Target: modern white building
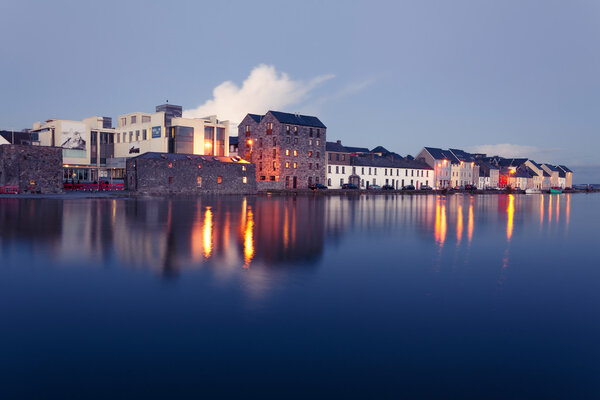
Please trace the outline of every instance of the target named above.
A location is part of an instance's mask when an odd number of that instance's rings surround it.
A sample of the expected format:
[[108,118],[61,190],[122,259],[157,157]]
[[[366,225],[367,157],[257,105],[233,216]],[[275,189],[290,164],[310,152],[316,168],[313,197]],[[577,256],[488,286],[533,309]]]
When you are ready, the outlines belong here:
[[149,152],[225,156],[229,156],[229,121],[219,121],[216,116],[190,119],[182,117],[182,107],[171,104],[164,104],[156,107],[156,112],[152,113],[137,112],[119,115],[117,128],[112,128],[112,118],[95,116],[78,121],[51,119],[43,123],[35,122],[31,131],[33,145],[63,147],[64,180],[95,181],[104,178],[124,178],[125,159]]

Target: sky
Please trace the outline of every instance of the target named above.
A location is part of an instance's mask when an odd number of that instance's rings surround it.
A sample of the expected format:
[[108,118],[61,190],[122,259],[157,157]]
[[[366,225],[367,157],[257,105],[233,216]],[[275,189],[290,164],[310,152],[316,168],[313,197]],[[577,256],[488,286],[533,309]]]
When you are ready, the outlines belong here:
[[113,117],[130,112],[154,112],[154,107],[167,101],[184,107],[184,116],[201,117],[213,114],[237,124],[246,113],[264,113],[270,109],[318,116],[327,127],[328,141],[341,140],[343,144],[372,148],[380,145],[403,155],[415,155],[425,146],[462,149],[569,165],[575,172],[575,183],[600,182],[600,1],[457,0],[449,1],[212,1],[0,1],[0,129],[29,129],[34,122],[53,118],[77,120],[94,115]]

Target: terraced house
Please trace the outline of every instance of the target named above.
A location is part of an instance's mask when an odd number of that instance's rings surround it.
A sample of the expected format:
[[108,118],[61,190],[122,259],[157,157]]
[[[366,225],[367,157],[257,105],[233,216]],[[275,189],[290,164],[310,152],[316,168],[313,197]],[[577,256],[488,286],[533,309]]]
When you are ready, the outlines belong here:
[[324,183],[326,178],[326,162],[325,157],[326,127],[317,117],[274,111],[268,111],[265,115],[247,114],[238,127],[238,155],[251,162],[256,164],[256,178],[259,190],[278,189],[290,189],[305,188],[316,183]]

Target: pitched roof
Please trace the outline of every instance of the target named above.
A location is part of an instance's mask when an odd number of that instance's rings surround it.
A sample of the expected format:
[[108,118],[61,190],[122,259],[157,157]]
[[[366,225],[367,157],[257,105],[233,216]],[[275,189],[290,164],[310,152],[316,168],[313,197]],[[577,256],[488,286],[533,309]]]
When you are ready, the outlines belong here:
[[327,128],[317,117],[311,116],[274,111],[269,110],[268,113],[271,113],[279,122],[287,124],[299,125],[312,127],[323,128]]
[[326,151],[335,152],[349,152],[346,147],[337,142],[326,142]]
[[260,122],[262,118],[262,116],[260,115],[254,114],[250,114],[249,112],[248,116],[250,116],[256,123],[260,123]]
[[427,147],[425,147],[426,151],[428,151],[430,155],[431,154],[434,159],[439,160],[448,160],[452,163],[456,164],[460,162],[451,152],[447,150],[443,150],[439,148]]
[[475,158],[471,154],[459,149],[449,149],[460,161],[467,162],[474,162]]
[[563,171],[567,173],[570,172],[572,173],[572,170],[571,170],[567,167],[563,165],[559,165],[558,167],[563,170]]
[[382,146],[378,146],[371,150],[372,153],[384,153],[382,154],[390,153],[389,151]]
[[353,156],[351,159],[351,165],[356,166],[366,166],[386,168],[424,169],[428,170],[432,170],[433,168],[423,161],[419,160],[408,160],[401,158],[396,158],[369,155],[365,156]]
[[526,158],[501,158],[498,164],[501,166],[513,166],[517,167],[523,164],[524,163],[529,159]]

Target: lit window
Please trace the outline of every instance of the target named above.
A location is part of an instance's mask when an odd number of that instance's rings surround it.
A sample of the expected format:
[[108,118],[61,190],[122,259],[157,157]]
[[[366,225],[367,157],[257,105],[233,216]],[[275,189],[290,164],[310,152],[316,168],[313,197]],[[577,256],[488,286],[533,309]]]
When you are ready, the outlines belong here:
[[246,166],[242,166],[242,171],[246,171]]
[[202,178],[203,177],[199,176],[197,178],[197,187],[201,187],[202,185]]
[[285,165],[286,168],[289,168],[290,167],[290,163],[288,162],[286,162]]
[[318,138],[316,141],[316,145],[319,146],[320,145],[320,141]]
[[290,155],[290,150],[288,149],[285,150],[285,155],[288,156]]
[[309,151],[308,154],[309,157],[312,157],[312,151]]
[[312,146],[313,144],[313,143],[312,139],[309,139],[309,145]]
[[169,162],[168,164],[168,168],[172,168],[173,166],[172,162]]
[[296,150],[294,150],[293,153],[294,156],[297,156],[298,155],[298,151]]
[[248,183],[247,182],[247,177],[243,177],[243,179],[242,179],[244,184]]
[[220,184],[222,183],[222,176],[218,176],[217,179],[217,183]]
[[295,161],[293,164],[293,168],[296,169],[297,168],[297,164]]
[[202,165],[200,164],[198,164],[198,169],[201,169],[202,167]]

